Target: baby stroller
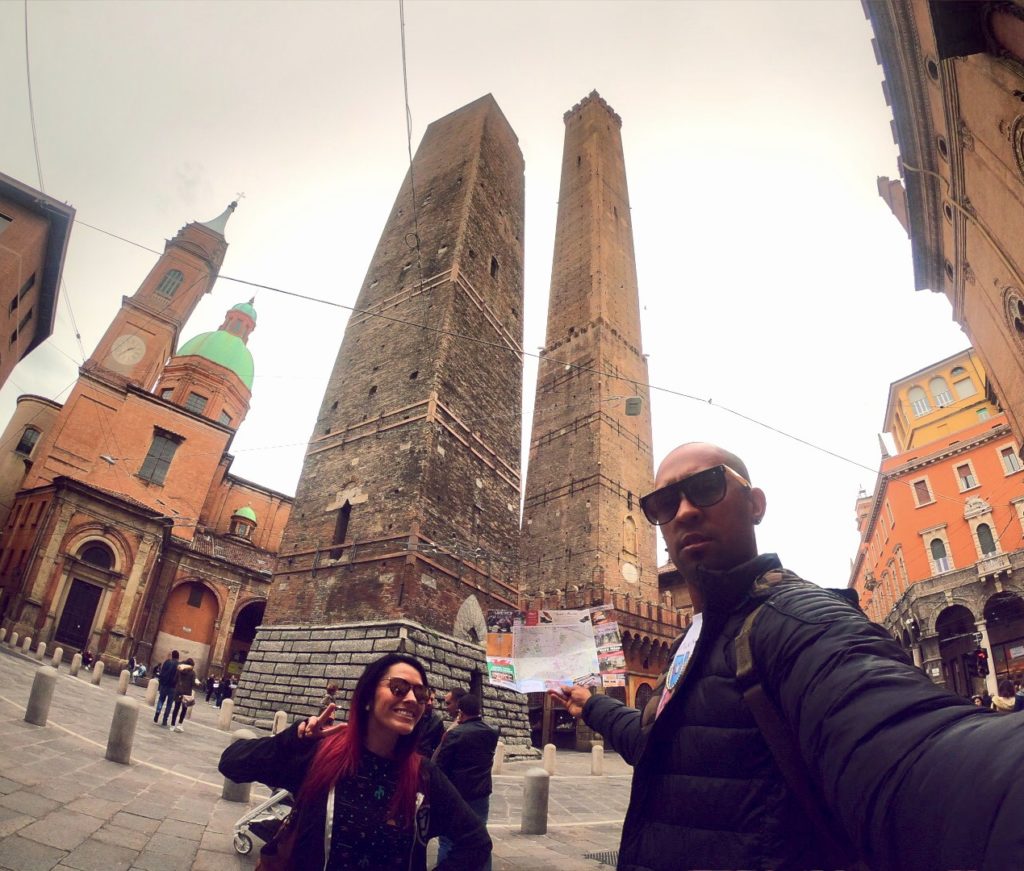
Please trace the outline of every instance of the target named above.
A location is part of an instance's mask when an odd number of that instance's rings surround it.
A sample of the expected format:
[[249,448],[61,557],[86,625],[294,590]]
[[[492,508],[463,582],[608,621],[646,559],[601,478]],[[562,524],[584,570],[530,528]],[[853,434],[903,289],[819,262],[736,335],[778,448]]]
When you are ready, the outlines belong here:
[[241,817],[234,825],[233,846],[238,853],[244,855],[250,853],[253,847],[253,841],[251,835],[255,835],[265,842],[269,841],[292,810],[294,802],[291,793],[283,788],[276,791],[266,800]]

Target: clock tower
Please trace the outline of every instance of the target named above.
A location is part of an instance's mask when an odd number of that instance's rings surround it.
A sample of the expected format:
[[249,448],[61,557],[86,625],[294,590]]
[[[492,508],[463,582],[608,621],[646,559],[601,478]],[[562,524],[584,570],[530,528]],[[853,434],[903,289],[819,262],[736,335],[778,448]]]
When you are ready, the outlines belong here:
[[184,226],[173,239],[166,242],[164,252],[133,296],[123,298],[122,306],[83,369],[91,374],[149,390],[153,387],[167,359],[173,355],[182,325],[187,321],[201,297],[212,288],[227,249],[224,233],[226,222],[238,204],[233,201],[221,215],[207,222],[193,222]]

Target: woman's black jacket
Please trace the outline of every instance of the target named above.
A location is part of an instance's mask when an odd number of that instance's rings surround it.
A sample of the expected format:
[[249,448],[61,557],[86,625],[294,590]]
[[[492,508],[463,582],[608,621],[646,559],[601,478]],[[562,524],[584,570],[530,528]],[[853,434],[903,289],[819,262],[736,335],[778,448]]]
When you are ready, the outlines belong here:
[[[453,848],[446,861],[436,867],[435,871],[465,871],[482,868],[491,852],[491,842],[485,827],[465,803],[441,771],[426,758],[421,763],[421,783],[425,785],[424,799],[416,816],[409,867],[410,871],[426,871],[426,844],[429,839],[443,835],[453,841]],[[272,737],[236,741],[224,750],[218,767],[222,775],[238,783],[258,781],[276,788],[285,788],[297,797],[318,744],[317,740],[299,740],[297,722],[288,729]],[[310,808],[300,808],[298,840],[294,865],[295,869],[316,869],[324,866],[323,836],[326,814],[326,796]]]

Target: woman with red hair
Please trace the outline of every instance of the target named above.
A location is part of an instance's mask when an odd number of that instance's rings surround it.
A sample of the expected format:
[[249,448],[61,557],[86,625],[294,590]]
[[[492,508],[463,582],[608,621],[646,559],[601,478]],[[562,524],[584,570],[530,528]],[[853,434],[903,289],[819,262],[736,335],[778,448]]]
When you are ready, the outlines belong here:
[[[235,782],[258,781],[290,790],[296,797],[294,840],[287,865],[296,869],[394,869],[426,871],[426,841],[441,834],[454,841],[454,849],[437,871],[473,871],[483,867],[492,849],[487,830],[433,763],[418,755],[416,728],[431,692],[422,663],[410,656],[392,652],[367,666],[354,689],[347,723],[333,724],[334,704],[272,737],[237,741],[224,750],[219,766],[221,773]],[[264,857],[273,862],[266,846]]]

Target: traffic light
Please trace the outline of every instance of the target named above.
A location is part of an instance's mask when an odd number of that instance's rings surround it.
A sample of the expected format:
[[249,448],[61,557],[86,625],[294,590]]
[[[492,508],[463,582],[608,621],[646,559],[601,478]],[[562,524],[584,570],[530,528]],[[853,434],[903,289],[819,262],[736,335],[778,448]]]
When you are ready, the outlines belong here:
[[989,674],[988,653],[985,649],[980,647],[975,650],[974,655],[977,674],[980,677],[985,677]]
[[962,655],[966,673],[968,677],[978,677],[978,661],[976,655],[973,653],[969,655]]

